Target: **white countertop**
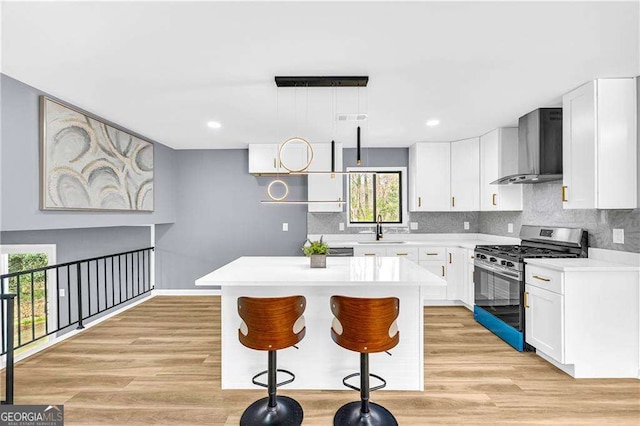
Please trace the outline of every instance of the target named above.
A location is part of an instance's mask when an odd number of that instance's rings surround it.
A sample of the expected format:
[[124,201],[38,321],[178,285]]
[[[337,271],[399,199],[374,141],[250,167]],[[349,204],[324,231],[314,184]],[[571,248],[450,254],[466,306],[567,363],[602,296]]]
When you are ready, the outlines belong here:
[[310,286],[325,286],[346,285],[350,286],[367,285],[411,285],[446,286],[446,281],[409,260],[396,257],[327,257],[327,268],[310,268],[308,257],[300,256],[296,257],[241,257],[195,281],[197,286],[271,286],[275,285]]
[[636,266],[589,258],[562,258],[558,259],[524,259],[527,264],[565,272],[592,272],[601,272],[640,271],[640,266]]

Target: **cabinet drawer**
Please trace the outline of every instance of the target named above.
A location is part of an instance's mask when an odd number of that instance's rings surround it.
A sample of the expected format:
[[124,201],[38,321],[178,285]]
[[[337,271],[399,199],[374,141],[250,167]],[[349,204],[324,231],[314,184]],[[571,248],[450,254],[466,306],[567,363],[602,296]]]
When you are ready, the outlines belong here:
[[386,249],[383,247],[354,247],[354,256],[386,256]]
[[442,247],[419,247],[419,261],[445,261],[446,255],[446,249]]
[[564,294],[563,280],[563,276],[562,272],[531,265],[526,265],[525,269],[526,273],[526,284],[527,284],[559,294]]
[[391,247],[386,249],[386,255],[389,256],[405,257],[409,260],[418,261],[418,249],[415,247]]

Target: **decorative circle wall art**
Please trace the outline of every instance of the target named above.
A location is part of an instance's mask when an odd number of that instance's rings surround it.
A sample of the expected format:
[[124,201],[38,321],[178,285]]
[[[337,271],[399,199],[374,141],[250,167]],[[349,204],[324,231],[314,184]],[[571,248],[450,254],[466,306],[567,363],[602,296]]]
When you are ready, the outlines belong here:
[[154,194],[153,189],[154,159],[153,144],[116,127],[107,124],[97,117],[80,112],[72,107],[42,96],[41,101],[41,209],[46,210],[138,211],[147,212],[154,211]]

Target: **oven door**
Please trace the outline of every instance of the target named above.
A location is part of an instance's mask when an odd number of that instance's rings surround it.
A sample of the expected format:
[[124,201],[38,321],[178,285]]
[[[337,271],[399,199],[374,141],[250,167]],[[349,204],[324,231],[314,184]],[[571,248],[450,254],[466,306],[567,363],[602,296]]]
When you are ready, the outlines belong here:
[[522,300],[524,289],[524,285],[519,274],[515,272],[503,270],[484,263],[475,263],[474,274],[475,300],[475,304],[517,330],[523,332],[524,330],[524,311],[522,308]]

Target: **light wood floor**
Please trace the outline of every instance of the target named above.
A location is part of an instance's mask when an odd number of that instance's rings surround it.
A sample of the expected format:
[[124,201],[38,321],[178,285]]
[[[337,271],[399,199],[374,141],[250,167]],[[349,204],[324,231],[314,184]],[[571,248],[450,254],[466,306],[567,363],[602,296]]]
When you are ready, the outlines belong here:
[[[67,425],[146,425],[159,424],[182,425],[237,425],[243,409],[251,402],[266,395],[263,389],[248,391],[220,391],[220,301],[219,297],[157,297],[18,364],[16,370],[16,403],[64,404]],[[525,423],[586,424],[640,424],[640,382],[636,380],[574,380],[534,355],[517,353],[474,321],[470,312],[463,307],[425,308],[425,392],[374,392],[372,400],[385,406],[394,413],[401,425]],[[285,385],[280,393],[296,398],[304,408],[306,425],[331,425],[334,410],[359,396],[353,391],[287,391]]]

